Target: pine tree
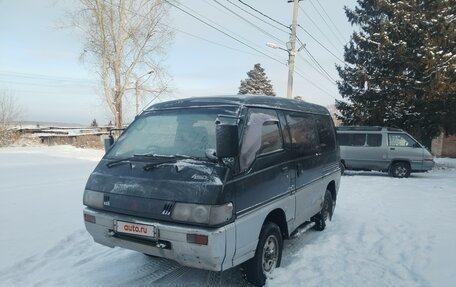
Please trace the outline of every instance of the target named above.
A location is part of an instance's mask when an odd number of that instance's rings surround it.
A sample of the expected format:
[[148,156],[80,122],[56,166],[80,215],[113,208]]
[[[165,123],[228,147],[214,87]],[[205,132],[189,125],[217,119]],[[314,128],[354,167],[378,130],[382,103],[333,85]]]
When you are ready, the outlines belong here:
[[264,70],[259,63],[255,64],[253,69],[247,72],[248,78],[244,80],[242,80],[240,85],[238,94],[252,94],[259,95],[276,96],[275,92],[273,91],[273,87],[270,80],[268,79]]
[[[391,126],[403,128],[429,145],[431,138],[438,134],[440,128],[445,128],[445,118],[456,112],[444,107],[443,103],[451,102],[454,96],[447,99],[453,92],[448,89],[456,78],[448,71],[455,71],[451,67],[451,60],[437,59],[438,50],[445,46],[449,49],[455,49],[454,41],[454,13],[446,10],[454,10],[450,4],[451,0],[437,0],[432,2],[425,0],[404,0],[400,1],[386,0],[358,0],[358,6],[353,10],[345,8],[346,14],[351,24],[359,26],[359,31],[353,33],[351,40],[345,47],[345,60],[348,64],[336,67],[343,81],[338,82],[339,92],[346,101],[338,101],[336,105],[341,114],[340,119],[347,125],[372,125]],[[446,51],[447,58],[454,53]],[[452,131],[451,127],[447,127],[446,131]]]

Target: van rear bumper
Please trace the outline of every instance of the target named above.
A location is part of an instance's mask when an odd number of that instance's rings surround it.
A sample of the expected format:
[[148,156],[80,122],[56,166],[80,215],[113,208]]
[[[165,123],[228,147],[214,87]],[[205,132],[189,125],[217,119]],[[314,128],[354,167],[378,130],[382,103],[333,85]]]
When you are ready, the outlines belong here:
[[[227,225],[219,228],[187,227],[171,223],[167,223],[134,217],[126,215],[96,210],[86,207],[83,212],[88,215],[95,216],[95,223],[85,221],[86,228],[93,238],[95,242],[110,247],[120,247],[133,250],[154,256],[166,258],[176,261],[182,265],[190,267],[214,271],[222,271],[228,269],[233,266],[232,263],[235,247],[235,228],[233,223]],[[131,236],[125,236],[114,231],[114,220],[120,220],[134,223],[155,225],[158,230],[158,241],[151,241]],[[187,234],[207,235],[208,239],[208,245],[200,245],[187,242]]]

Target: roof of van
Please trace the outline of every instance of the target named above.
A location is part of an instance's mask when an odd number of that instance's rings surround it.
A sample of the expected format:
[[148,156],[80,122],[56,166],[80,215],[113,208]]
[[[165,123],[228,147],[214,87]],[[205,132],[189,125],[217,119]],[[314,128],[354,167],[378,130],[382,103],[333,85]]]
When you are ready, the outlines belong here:
[[225,105],[242,106],[240,105],[281,109],[286,110],[301,111],[322,114],[329,114],[328,110],[324,107],[319,105],[309,103],[301,100],[297,100],[278,97],[253,95],[230,95],[228,96],[198,97],[175,100],[155,104],[147,108],[147,111],[179,108],[205,106],[221,106]]
[[340,126],[335,129],[338,131],[390,131],[403,132],[403,130],[401,129],[388,127],[374,126]]

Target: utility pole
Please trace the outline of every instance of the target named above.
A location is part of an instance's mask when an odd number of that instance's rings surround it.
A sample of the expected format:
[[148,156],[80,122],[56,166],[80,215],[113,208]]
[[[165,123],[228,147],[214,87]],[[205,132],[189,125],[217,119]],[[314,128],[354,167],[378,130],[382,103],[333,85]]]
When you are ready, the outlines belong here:
[[292,2],[294,3],[293,12],[293,16],[291,29],[290,42],[290,47],[286,47],[289,49],[288,74],[287,99],[288,98],[292,99],[293,95],[293,80],[295,60],[296,50],[296,34],[297,22],[299,3],[300,0],[289,0],[288,3]]

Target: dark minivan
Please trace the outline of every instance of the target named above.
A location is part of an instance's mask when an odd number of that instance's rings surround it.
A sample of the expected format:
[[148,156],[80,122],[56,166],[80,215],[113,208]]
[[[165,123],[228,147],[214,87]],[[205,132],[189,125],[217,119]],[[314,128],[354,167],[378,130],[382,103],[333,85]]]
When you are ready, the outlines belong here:
[[333,122],[326,108],[302,101],[262,96],[221,96],[219,97],[194,98],[164,102],[151,106],[135,119],[112,146],[108,145],[106,154],[89,177],[84,193],[84,216],[86,228],[97,243],[112,247],[117,246],[177,261],[182,265],[214,271],[222,271],[243,263],[248,280],[256,285],[263,285],[267,274],[280,265],[284,240],[302,226],[323,230],[334,211],[340,179],[339,154]]

